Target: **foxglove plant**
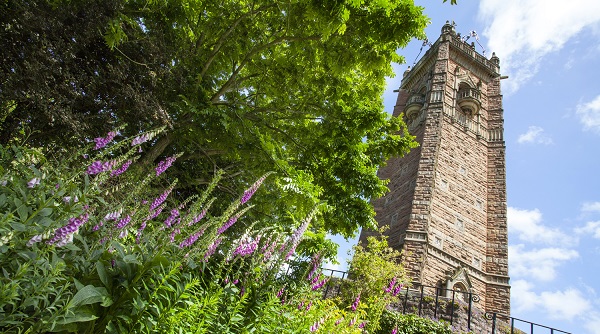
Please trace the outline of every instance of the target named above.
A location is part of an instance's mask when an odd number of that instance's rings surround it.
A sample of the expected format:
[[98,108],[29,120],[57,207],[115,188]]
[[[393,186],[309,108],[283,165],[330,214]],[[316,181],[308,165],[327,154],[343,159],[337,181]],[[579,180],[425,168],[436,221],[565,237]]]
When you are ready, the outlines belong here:
[[217,238],[217,239],[213,241],[213,242],[208,248],[204,256],[203,262],[207,262],[209,258],[213,255],[219,245],[222,241],[222,238]]
[[190,247],[191,246],[197,241],[200,236],[202,236],[205,230],[204,228],[199,231],[195,233],[194,233],[182,242],[179,244],[179,248],[182,249],[186,247]]
[[168,157],[164,160],[159,162],[156,168],[155,169],[156,173],[156,177],[160,175],[168,169],[177,158],[177,155],[173,155],[175,156]]
[[106,145],[112,141],[117,134],[116,132],[112,131],[110,133],[109,131],[106,137],[99,137],[94,139],[95,143],[95,145],[94,150],[98,150],[105,147]]
[[285,258],[286,261],[293,255],[297,246],[301,240],[302,235],[303,235],[311,221],[316,214],[317,210],[316,206],[309,214],[305,219],[299,228],[294,232],[292,236],[288,242],[290,246],[289,250]]
[[264,181],[272,172],[269,172],[264,175],[260,178],[249,188],[244,192],[240,200],[240,204],[244,204],[249,201],[254,194],[260,186]]
[[390,282],[386,289],[385,287],[384,290],[386,293],[390,293],[394,289],[394,285],[396,284],[397,277],[394,277]]
[[124,163],[117,169],[112,171],[110,175],[112,177],[118,176],[126,171],[132,163],[132,160],[129,160]]
[[351,310],[354,311],[356,311],[358,306],[360,302],[360,292],[358,295],[351,306]]
[[154,210],[162,204],[167,198],[173,189],[173,185],[166,190],[158,197],[154,200],[150,206],[149,210],[152,211]]
[[40,184],[40,179],[36,177],[34,178],[27,183],[27,187],[30,188],[34,188],[35,186]]
[[72,234],[78,231],[79,227],[88,221],[89,216],[88,212],[74,218],[70,218],[68,224],[55,230],[54,237],[46,242],[47,244],[51,245],[56,244],[56,246],[60,246],[64,244],[62,243],[69,238],[72,238]]

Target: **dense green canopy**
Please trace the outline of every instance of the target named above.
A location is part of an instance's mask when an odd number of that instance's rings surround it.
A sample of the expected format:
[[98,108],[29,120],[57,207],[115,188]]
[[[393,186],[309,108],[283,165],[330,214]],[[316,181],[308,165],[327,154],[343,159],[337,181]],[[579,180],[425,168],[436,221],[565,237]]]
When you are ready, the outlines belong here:
[[292,0],[282,1],[260,0],[150,0],[42,1],[4,0],[0,5],[0,144],[29,135],[29,140],[35,144],[57,143],[74,147],[123,123],[129,124],[122,134],[131,135],[143,129],[166,125],[169,133],[158,139],[153,150],[144,153],[143,164],[179,152],[185,152],[174,166],[183,191],[205,186],[216,169],[224,169],[227,176],[220,189],[236,194],[266,171],[275,170],[279,177],[268,193],[258,197],[255,214],[280,220],[281,207],[309,210],[315,202],[327,202],[329,210],[323,214],[324,230],[350,235],[360,226],[373,226],[374,212],[368,201],[386,192],[385,181],[377,179],[376,170],[389,156],[405,154],[414,143],[400,120],[391,117],[383,110],[382,97],[386,76],[392,75],[391,63],[404,60],[395,52],[414,37],[422,37],[427,20],[412,0]]

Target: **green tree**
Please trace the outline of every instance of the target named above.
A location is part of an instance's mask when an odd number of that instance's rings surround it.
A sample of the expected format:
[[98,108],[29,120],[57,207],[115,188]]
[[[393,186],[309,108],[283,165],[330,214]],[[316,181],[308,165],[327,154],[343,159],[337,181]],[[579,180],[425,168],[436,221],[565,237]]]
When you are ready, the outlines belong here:
[[292,202],[290,216],[301,217],[317,202],[328,203],[321,229],[350,236],[358,226],[374,228],[374,212],[369,203],[370,198],[381,196],[386,190],[386,181],[377,178],[376,170],[389,156],[405,154],[415,144],[401,120],[391,117],[383,111],[382,96],[386,76],[393,75],[391,63],[404,61],[396,52],[414,37],[422,37],[427,19],[411,0],[362,1],[358,0],[309,1],[305,0],[202,1],[196,0],[26,1],[8,0],[0,4],[0,120],[0,143],[14,140],[18,129],[31,131],[30,140],[39,143],[58,142],[76,145],[84,137],[90,138],[104,133],[116,124],[128,123],[127,133],[132,134],[153,126],[166,125],[169,130],[140,160],[146,165],[159,157],[184,152],[175,165],[181,193],[190,194],[207,184],[217,168],[226,172],[219,189],[234,195],[266,171],[273,170],[280,176],[279,189],[270,189],[252,213],[280,221],[283,205]]

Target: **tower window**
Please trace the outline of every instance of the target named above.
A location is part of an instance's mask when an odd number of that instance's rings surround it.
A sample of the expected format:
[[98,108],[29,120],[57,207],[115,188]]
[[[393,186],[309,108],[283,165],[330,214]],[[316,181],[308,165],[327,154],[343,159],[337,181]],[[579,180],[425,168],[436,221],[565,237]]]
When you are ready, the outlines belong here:
[[460,231],[464,231],[465,229],[465,225],[462,217],[457,217],[455,224],[455,227]]
[[398,220],[398,213],[396,213],[392,215],[390,222],[390,227],[392,227],[397,224]]

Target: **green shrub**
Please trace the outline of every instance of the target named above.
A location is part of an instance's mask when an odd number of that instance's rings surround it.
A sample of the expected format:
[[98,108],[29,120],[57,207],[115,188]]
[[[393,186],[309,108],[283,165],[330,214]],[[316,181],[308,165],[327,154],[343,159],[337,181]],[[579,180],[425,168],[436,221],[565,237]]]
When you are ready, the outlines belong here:
[[384,310],[381,317],[380,324],[380,328],[373,333],[378,334],[387,334],[391,333],[404,334],[452,334],[452,330],[448,324],[443,322],[438,322],[430,319],[422,318],[413,314],[402,314],[394,311]]

